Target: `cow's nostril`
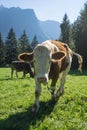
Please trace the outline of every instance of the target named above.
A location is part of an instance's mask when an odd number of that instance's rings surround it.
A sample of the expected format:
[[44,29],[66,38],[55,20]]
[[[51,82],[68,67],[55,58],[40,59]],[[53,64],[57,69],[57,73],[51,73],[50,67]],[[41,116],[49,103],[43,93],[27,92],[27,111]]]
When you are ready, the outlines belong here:
[[45,77],[43,77],[36,79],[39,81],[37,82],[43,83],[47,81]]

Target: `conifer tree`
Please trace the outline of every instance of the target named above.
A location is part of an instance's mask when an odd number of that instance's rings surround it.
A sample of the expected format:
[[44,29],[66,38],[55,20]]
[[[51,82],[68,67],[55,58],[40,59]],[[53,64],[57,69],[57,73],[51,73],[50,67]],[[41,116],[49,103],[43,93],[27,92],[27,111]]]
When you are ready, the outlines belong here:
[[21,36],[18,41],[18,47],[19,53],[30,52],[31,50],[31,49],[30,45],[29,40],[25,31],[24,29],[22,36],[21,34]]
[[11,28],[6,39],[5,45],[6,47],[6,63],[8,64],[12,64],[10,63],[14,60],[17,60],[18,54],[17,43],[16,36],[14,32],[13,28]]
[[3,42],[2,39],[1,32],[0,34],[0,67],[3,67],[5,64],[5,47]]
[[64,42],[68,44],[69,44],[69,40],[70,26],[70,22],[69,22],[67,14],[65,14],[63,18],[63,21],[60,26],[61,30],[60,41]]
[[87,68],[87,1],[84,5],[84,9],[82,11],[81,9],[80,15],[74,23],[73,26],[73,38],[75,43],[76,49],[76,51],[82,55],[84,63],[83,61],[83,67],[86,68]]
[[34,49],[35,48],[37,44],[39,44],[36,36],[34,36],[34,37],[31,44],[32,49]]

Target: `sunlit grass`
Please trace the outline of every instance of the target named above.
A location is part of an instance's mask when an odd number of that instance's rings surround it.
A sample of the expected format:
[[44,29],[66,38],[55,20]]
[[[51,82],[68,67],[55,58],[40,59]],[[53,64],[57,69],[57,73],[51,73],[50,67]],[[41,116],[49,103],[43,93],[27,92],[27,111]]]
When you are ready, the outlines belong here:
[[14,73],[14,79],[11,79],[10,72],[10,68],[0,68],[0,130],[49,130],[87,130],[87,71],[83,71],[82,75],[79,72],[75,71],[71,71],[67,76],[67,80],[65,86],[64,94],[60,97],[59,101],[55,104],[54,103],[51,99],[51,97],[50,93],[47,88],[47,86],[42,86],[42,93],[40,99],[40,108],[38,113],[36,114],[31,112],[31,107],[34,101],[34,79],[30,78],[28,74],[23,80],[22,75],[22,73],[19,73],[19,78],[17,79]]

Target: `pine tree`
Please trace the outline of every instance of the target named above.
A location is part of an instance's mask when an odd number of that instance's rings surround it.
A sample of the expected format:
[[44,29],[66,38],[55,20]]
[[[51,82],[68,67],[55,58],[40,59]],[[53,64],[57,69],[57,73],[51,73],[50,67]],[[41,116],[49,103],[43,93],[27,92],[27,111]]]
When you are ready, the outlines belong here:
[[31,49],[30,45],[29,40],[25,31],[24,29],[23,33],[19,39],[18,42],[19,53],[30,52],[31,50]]
[[81,30],[80,19],[78,17],[77,19],[74,23],[72,27],[72,33],[73,39],[76,49],[76,50],[78,53],[80,48],[79,47],[81,46],[79,46],[81,34]]
[[37,44],[39,44],[36,36],[34,36],[34,37],[31,44],[32,49],[34,49],[35,48]]
[[82,11],[81,9],[80,15],[74,23],[73,26],[73,38],[75,43],[76,49],[76,51],[80,53],[82,55],[84,63],[83,61],[83,67],[86,68],[87,68],[87,1],[84,5],[84,9]]
[[1,32],[0,34],[0,67],[3,67],[5,64],[5,47],[3,42],[2,39]]
[[69,22],[67,14],[65,14],[63,20],[63,21],[60,26],[61,30],[60,41],[64,42],[68,44],[69,44],[69,40],[70,26],[70,22]]
[[17,60],[18,54],[17,42],[15,33],[14,32],[13,28],[11,28],[6,39],[5,45],[6,47],[6,63],[8,64],[12,64],[10,63],[14,60]]

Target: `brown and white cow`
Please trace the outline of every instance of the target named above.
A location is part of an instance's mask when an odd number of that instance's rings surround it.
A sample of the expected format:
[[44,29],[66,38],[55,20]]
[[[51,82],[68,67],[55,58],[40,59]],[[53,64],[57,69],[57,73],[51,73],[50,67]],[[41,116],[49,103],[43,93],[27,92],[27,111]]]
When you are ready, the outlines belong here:
[[31,68],[31,65],[29,63],[21,61],[12,61],[11,66],[10,64],[11,68],[11,78],[13,78],[13,74],[15,70],[16,72],[16,76],[18,79],[18,72],[22,72],[21,71],[23,72],[23,76],[24,78],[26,74],[29,73],[30,75],[30,77],[34,77],[34,74]]
[[[47,84],[49,79],[53,79],[52,80],[50,88],[51,93],[53,98],[56,100],[63,94],[65,81],[66,80],[66,76],[70,69],[72,61],[73,55],[73,54],[77,56],[78,58],[79,65],[79,69],[81,72],[82,64],[82,57],[78,54],[74,52],[69,48],[67,44],[60,42],[51,40],[47,40],[49,41],[46,41],[41,44],[37,45],[32,53],[23,53],[18,56],[19,60],[33,62],[34,64],[35,82],[35,101],[33,107],[33,111],[37,111],[39,107],[39,97],[41,93],[41,84]],[[55,88],[58,78],[60,79],[60,86],[56,93],[53,92],[55,92]]]

